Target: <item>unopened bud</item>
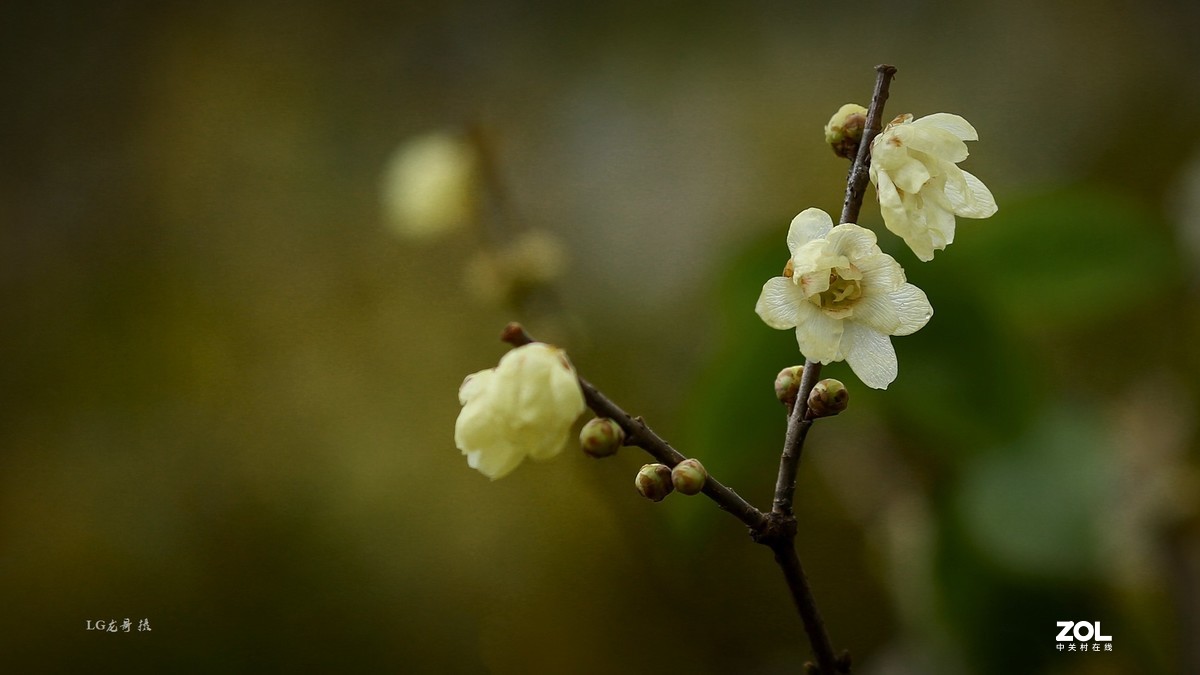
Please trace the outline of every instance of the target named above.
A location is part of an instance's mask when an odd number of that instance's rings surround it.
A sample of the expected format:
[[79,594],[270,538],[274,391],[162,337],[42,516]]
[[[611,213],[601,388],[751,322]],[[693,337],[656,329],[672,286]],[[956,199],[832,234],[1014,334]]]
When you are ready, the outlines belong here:
[[847,408],[849,395],[848,391],[843,383],[835,379],[825,379],[818,382],[814,387],[808,398],[808,407],[813,417],[824,417],[836,415]]
[[671,471],[671,481],[675,489],[686,495],[695,495],[702,491],[708,476],[707,472],[701,463],[695,459],[686,459],[675,466]]
[[803,372],[803,365],[789,366],[780,371],[775,380],[774,386],[777,399],[786,405],[793,405],[797,396]]
[[614,420],[606,418],[594,418],[585,424],[580,433],[580,441],[583,452],[594,458],[600,458],[614,455],[625,442],[625,432]]
[[844,104],[832,117],[825,127],[825,140],[833,149],[838,156],[852,160],[856,157],[860,140],[862,136],[866,121],[867,108],[856,104]]
[[671,469],[663,464],[645,464],[638,473],[635,479],[636,488],[641,495],[655,502],[660,501],[673,491],[672,476]]

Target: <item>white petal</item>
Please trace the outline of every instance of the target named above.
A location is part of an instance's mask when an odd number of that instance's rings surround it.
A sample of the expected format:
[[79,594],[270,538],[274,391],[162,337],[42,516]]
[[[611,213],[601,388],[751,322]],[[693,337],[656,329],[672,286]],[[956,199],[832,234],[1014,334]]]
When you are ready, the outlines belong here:
[[805,303],[807,308],[801,307],[801,315],[796,328],[797,341],[801,353],[808,359],[826,364],[842,358],[840,346],[841,345],[844,321],[831,319],[822,311],[810,303]]
[[941,250],[954,241],[956,222],[954,218],[954,214],[937,204],[926,200],[925,212],[926,218],[928,239],[935,250]]
[[468,466],[479,471],[492,480],[500,479],[513,471],[524,460],[524,454],[509,446],[502,449],[493,446],[486,450],[477,450],[463,453],[467,455]]
[[840,256],[844,256],[848,259],[844,262],[835,266],[843,267],[860,259],[870,255],[878,250],[876,236],[872,231],[854,224],[840,224],[832,230],[827,237],[830,244],[830,250]]
[[889,299],[900,320],[900,326],[889,334],[900,336],[912,334],[924,326],[929,321],[933,314],[933,309],[926,294],[922,290],[910,283],[906,283],[889,295]]
[[540,433],[531,437],[530,443],[526,446],[529,458],[540,461],[551,458],[559,454],[566,446],[569,436],[569,427],[562,433],[553,434],[549,433]]
[[945,187],[945,194],[947,199],[951,204],[955,213],[959,216],[973,218],[987,218],[994,214],[998,209],[991,191],[974,175],[960,169],[961,180],[948,180]]
[[938,128],[927,126],[918,126],[914,123],[897,129],[897,134],[902,144],[910,149],[925,153],[935,157],[957,163],[966,159],[969,153],[965,143],[953,134]]
[[890,335],[901,326],[901,321],[896,309],[893,305],[888,294],[880,294],[876,295],[868,295],[858,299],[852,306],[852,322],[863,324],[879,332]]
[[898,371],[897,359],[889,337],[861,324],[851,323],[846,327],[844,338],[846,361],[859,379],[870,387],[877,389],[885,389],[896,378]]
[[908,210],[904,209],[904,201],[887,173],[880,171],[877,186],[880,208],[886,228],[898,236],[905,237],[912,229]]
[[973,141],[978,140],[978,135],[973,126],[960,116],[947,113],[935,113],[914,121],[912,126],[923,126],[940,129],[949,132],[959,139],[965,141]]
[[777,329],[785,329],[795,327],[799,319],[799,305],[812,305],[805,298],[799,287],[789,279],[785,277],[775,277],[765,282],[755,308],[756,312],[768,326]]
[[856,261],[856,265],[862,274],[862,282],[864,294],[886,294],[897,288],[907,280],[902,267],[889,255],[879,252]]
[[899,164],[889,175],[897,187],[901,190],[912,193],[918,192],[933,176],[924,163],[914,158]]
[[471,400],[487,389],[495,373],[495,369],[486,369],[467,376],[460,386],[459,395],[460,405],[465,405]]
[[794,255],[797,249],[811,241],[822,238],[833,228],[832,218],[827,213],[817,208],[809,208],[796,215],[790,225],[787,240],[789,250]]

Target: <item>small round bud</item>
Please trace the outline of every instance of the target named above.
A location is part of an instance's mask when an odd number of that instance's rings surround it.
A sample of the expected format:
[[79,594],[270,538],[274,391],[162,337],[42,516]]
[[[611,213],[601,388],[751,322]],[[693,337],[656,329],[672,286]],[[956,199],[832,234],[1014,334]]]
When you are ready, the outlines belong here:
[[808,408],[814,418],[833,416],[847,409],[849,395],[848,391],[843,383],[835,379],[825,379],[818,382],[814,387],[808,399]]
[[702,491],[708,476],[707,472],[701,463],[695,459],[686,459],[675,466],[671,471],[671,481],[675,489],[686,495],[695,495]]
[[859,143],[862,136],[866,121],[867,108],[856,104],[844,104],[832,117],[825,127],[825,140],[833,149],[838,156],[853,160],[857,154]]
[[585,424],[580,433],[580,442],[583,452],[592,457],[601,458],[614,455],[625,442],[625,432],[614,420],[606,418],[594,418]]
[[803,372],[803,365],[789,366],[780,371],[775,380],[774,386],[776,395],[779,400],[786,405],[793,405],[797,396]]
[[645,464],[638,473],[635,479],[636,488],[641,495],[655,502],[661,501],[674,489],[671,478],[671,469],[663,464]]

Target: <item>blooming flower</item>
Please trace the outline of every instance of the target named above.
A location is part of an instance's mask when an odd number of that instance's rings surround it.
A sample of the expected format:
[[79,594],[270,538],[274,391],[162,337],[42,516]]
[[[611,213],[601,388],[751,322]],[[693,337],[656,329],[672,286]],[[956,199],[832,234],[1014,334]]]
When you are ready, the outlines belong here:
[[501,360],[498,367],[481,371],[467,377],[460,388],[459,397],[463,407],[457,419],[455,430],[455,444],[467,456],[468,464],[493,480],[505,476],[520,464],[526,456],[539,460],[556,456],[567,442],[572,424],[584,409],[584,399],[575,371],[562,350],[542,343],[533,343],[510,350]]
[[873,140],[870,179],[875,184],[884,221],[887,228],[903,238],[921,261],[933,260],[935,250],[942,250],[954,240],[955,216],[984,219],[995,213],[997,206],[988,188],[976,177],[956,166],[969,155],[964,141],[978,139],[976,131],[964,118],[953,114],[937,113],[914,121],[910,113],[897,117]]
[[478,152],[463,136],[447,132],[433,132],[404,142],[393,154],[384,173],[381,197],[388,225],[399,235],[415,239],[428,239],[459,228],[469,223],[475,212],[479,179]]
[[783,275],[765,282],[755,310],[772,329],[795,329],[800,350],[807,359],[824,363],[845,360],[857,376],[871,388],[884,389],[897,377],[898,363],[889,336],[911,334],[925,325],[934,313],[924,292],[907,282],[902,268],[893,258],[879,250],[874,233],[855,224],[833,225],[829,214],[812,207],[794,217],[786,240],[792,255]]

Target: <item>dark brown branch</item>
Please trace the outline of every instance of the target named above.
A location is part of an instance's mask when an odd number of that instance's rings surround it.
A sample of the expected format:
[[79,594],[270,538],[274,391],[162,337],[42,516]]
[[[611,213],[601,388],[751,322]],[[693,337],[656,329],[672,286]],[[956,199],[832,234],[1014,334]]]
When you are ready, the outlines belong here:
[[[686,458],[652,430],[640,417],[633,417],[612,401],[583,377],[578,377],[588,407],[598,416],[613,419],[626,433],[626,444],[642,448],[660,463],[673,467]],[[710,474],[702,491],[721,508],[736,517],[755,532],[762,530],[767,524],[767,516]],[[509,323],[500,336],[502,340],[516,347],[535,342],[519,323]]]
[[876,66],[877,78],[858,151],[848,178],[843,207],[839,223],[857,223],[864,197],[869,175],[870,155],[872,142],[881,129],[883,109],[889,95],[890,83],[897,70],[894,66],[882,64]]
[[838,665],[821,616],[817,607],[799,558],[793,543],[789,541],[782,545],[772,547],[776,561],[783,572],[792,596],[793,601],[801,617],[818,665],[823,673],[838,673]]
[[[821,364],[807,359],[795,405],[790,413],[770,517],[779,536],[759,541],[771,547],[782,570],[802,620],[820,670],[824,675],[849,672],[849,663],[835,661],[831,642],[801,567],[795,544],[794,498],[798,469],[806,437],[813,421],[808,408],[808,398],[820,376]],[[856,157],[848,175],[846,191],[840,223],[852,223],[858,220],[869,176],[870,148],[872,142],[881,129],[883,108],[889,94],[890,83],[896,72],[896,67],[884,64],[876,67],[877,77],[863,133]]]

